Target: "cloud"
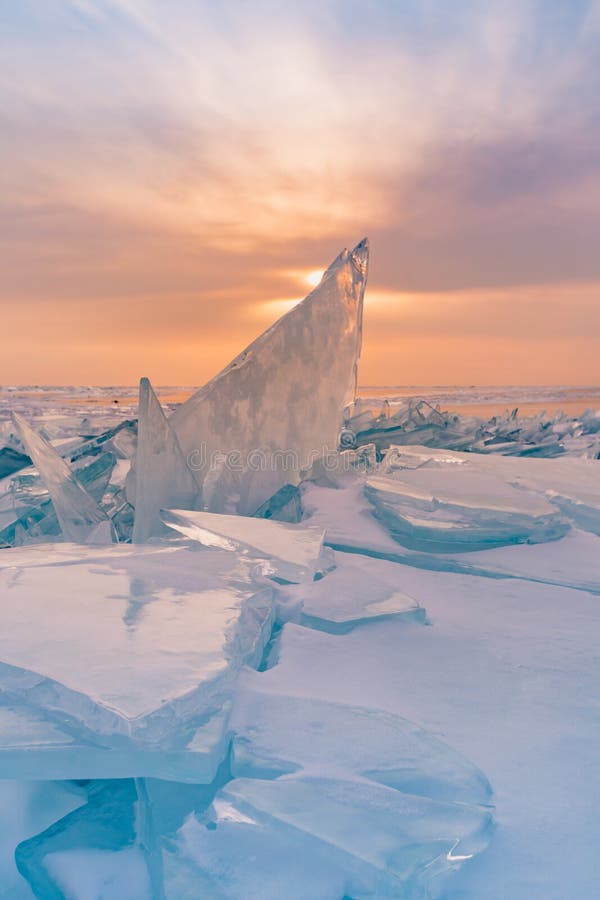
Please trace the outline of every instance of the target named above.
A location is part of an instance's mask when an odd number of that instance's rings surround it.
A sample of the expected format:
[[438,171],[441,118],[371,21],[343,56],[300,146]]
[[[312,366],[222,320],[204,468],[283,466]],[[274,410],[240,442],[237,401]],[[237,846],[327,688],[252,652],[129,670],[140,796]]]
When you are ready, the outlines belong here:
[[[3,268],[2,301],[24,308],[41,348],[48,328],[60,344],[60,331],[45,318],[48,309],[70,330],[75,308],[82,321],[78,337],[87,347],[86,326],[96,329],[98,353],[110,353],[110,336],[122,329],[142,362],[162,341],[188,341],[190,361],[198,349],[190,327],[211,344],[211,361],[237,351],[271,303],[298,294],[291,271],[323,267],[343,247],[369,232],[373,244],[372,291],[434,295],[478,288],[481,298],[463,306],[463,336],[488,323],[478,337],[490,339],[507,303],[545,315],[530,297],[528,286],[599,281],[600,175],[596,149],[600,135],[599,3],[522,0],[443,0],[266,2],[217,4],[192,0],[54,0],[46,4],[24,0],[0,8],[5,61],[0,78],[2,144],[0,148],[0,254]],[[373,306],[372,346],[383,347],[384,335],[375,336],[384,312]],[[409,323],[390,315],[385,327],[400,339]],[[211,367],[206,361],[182,378],[194,382]],[[506,290],[504,306],[489,299],[494,288]],[[414,334],[433,336],[426,323],[414,321]],[[58,351],[46,371],[65,370]],[[462,333],[451,321],[446,326],[456,342]],[[102,372],[79,361],[77,371]],[[569,295],[555,301],[568,309]],[[386,350],[387,365],[399,365]]]

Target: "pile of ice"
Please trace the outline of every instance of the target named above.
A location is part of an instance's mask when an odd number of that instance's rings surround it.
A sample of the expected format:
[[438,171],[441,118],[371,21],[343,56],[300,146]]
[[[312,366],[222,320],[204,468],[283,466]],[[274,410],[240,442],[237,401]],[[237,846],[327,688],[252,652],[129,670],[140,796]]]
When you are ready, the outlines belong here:
[[[595,551],[600,533],[600,496],[596,459],[530,459],[524,448],[552,457],[552,440],[514,420],[514,440],[499,421],[494,433],[466,429],[423,402],[379,413],[354,398],[368,260],[367,241],[336,258],[315,290],[170,416],[146,379],[141,379],[139,416],[69,437],[37,428],[15,412],[1,461],[0,536],[0,772],[15,820],[3,829],[0,880],[10,897],[220,898],[250,900],[433,897],[443,894],[446,877],[487,846],[491,832],[491,787],[482,771],[444,740],[364,693],[360,702],[342,686],[335,666],[369,644],[373,629],[392,627],[413,638],[429,629],[426,593],[409,574],[420,570],[600,591]],[[484,454],[437,448],[462,442]],[[310,678],[329,659],[326,679]],[[507,457],[507,443],[522,450]]]
[[402,402],[363,398],[357,400],[347,409],[343,437],[347,447],[374,444],[380,454],[393,445],[420,445],[481,453],[493,453],[518,456],[553,457],[564,455],[578,456],[596,459],[600,457],[600,411],[591,408],[575,418],[560,411],[552,417],[543,412],[533,416],[520,416],[518,407],[487,420],[477,417],[447,412],[423,398],[414,397]]

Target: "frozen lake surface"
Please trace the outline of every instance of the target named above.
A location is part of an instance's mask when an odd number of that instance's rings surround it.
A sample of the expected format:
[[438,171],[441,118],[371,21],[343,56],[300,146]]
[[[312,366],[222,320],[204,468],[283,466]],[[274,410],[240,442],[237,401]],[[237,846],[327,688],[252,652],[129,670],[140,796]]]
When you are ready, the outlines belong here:
[[[369,468],[314,474],[300,486],[301,521],[298,525],[207,513],[172,514],[170,537],[141,547],[86,548],[44,540],[0,551],[3,705],[0,716],[1,797],[0,876],[9,897],[180,897],[443,897],[449,900],[521,900],[594,896],[597,822],[600,663],[596,649],[600,615],[600,462],[592,458],[529,459],[410,446],[387,452]],[[11,395],[25,417],[44,426],[55,447],[74,456],[95,435],[136,413],[135,407],[112,410],[103,395],[49,390]],[[4,522],[41,497],[28,468],[1,481]],[[131,448],[122,432],[104,500],[124,482]]]

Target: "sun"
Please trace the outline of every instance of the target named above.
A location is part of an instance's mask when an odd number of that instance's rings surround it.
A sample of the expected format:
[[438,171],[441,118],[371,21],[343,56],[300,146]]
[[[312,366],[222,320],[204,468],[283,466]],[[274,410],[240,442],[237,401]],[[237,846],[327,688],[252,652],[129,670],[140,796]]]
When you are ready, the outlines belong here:
[[313,287],[317,286],[320,282],[324,273],[324,270],[314,270],[307,273],[305,277],[306,282]]

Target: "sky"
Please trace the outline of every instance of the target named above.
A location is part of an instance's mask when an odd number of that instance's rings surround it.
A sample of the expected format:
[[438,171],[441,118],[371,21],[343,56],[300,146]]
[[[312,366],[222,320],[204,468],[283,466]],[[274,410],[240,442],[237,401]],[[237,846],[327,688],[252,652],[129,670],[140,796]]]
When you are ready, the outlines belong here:
[[370,236],[371,260],[359,378],[362,385],[451,384],[592,384],[600,382],[600,0],[303,0],[299,2],[167,0],[0,0],[0,384],[133,384],[144,374],[157,384],[201,385],[217,372],[286,308],[311,290],[310,273],[324,269],[342,248]]

